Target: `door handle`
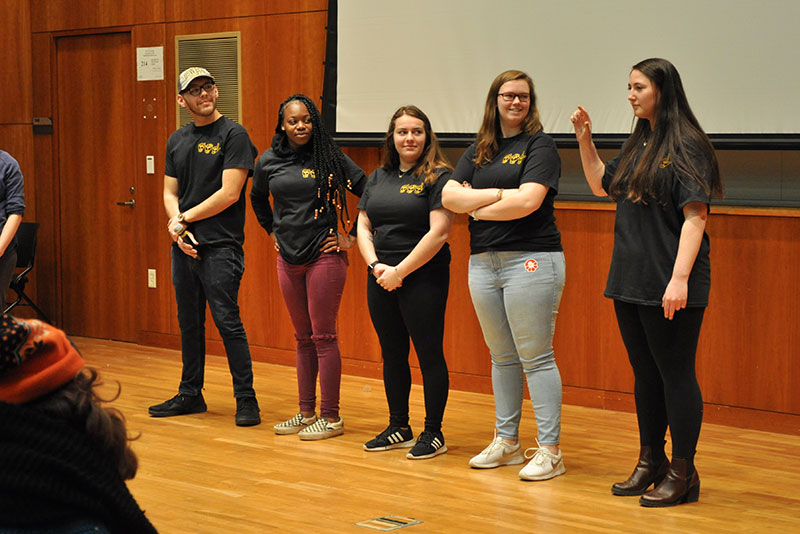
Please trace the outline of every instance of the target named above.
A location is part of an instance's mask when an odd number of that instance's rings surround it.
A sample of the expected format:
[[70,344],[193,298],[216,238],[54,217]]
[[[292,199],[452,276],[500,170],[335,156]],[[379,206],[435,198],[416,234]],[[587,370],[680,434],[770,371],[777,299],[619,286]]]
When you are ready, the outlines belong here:
[[136,207],[135,206],[135,200],[133,199],[129,200],[131,201],[123,202],[117,202],[115,203],[119,206],[128,206],[132,208]]

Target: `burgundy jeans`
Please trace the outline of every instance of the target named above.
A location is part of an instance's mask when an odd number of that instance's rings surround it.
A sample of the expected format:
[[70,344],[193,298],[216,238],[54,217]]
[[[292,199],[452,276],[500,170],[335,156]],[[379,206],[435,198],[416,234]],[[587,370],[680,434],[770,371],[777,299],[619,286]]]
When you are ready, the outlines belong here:
[[319,373],[321,399],[320,404],[320,416],[337,421],[339,414],[339,404],[341,373],[341,363],[336,326],[336,320],[346,278],[348,259],[346,252],[333,253],[322,253],[318,258],[302,265],[289,264],[279,256],[277,262],[278,281],[294,327],[297,344],[297,373],[300,411],[316,411],[316,380]]

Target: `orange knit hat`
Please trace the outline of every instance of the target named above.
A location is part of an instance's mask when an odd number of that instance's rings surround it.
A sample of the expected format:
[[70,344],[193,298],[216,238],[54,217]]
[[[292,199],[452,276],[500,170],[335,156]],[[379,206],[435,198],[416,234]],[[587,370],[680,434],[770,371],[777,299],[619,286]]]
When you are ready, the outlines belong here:
[[19,404],[34,400],[55,390],[72,380],[83,367],[85,362],[62,330],[35,319],[23,320],[4,314],[0,320],[0,401]]

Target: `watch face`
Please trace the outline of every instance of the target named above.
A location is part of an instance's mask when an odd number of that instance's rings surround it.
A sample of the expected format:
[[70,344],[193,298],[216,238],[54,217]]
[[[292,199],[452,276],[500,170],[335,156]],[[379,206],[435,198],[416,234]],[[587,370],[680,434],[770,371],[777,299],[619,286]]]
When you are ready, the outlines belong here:
[[173,233],[177,234],[181,234],[184,230],[186,228],[181,224],[176,224],[173,228]]

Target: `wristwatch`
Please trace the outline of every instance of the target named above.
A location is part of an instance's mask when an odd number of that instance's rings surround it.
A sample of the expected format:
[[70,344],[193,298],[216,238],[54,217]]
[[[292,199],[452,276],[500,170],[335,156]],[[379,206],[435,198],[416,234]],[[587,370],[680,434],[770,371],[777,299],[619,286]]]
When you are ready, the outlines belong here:
[[186,229],[186,228],[185,224],[178,223],[174,225],[172,229],[173,233],[174,233],[178,235],[182,234]]
[[372,273],[373,270],[376,265],[380,263],[379,260],[376,260],[374,261],[368,265],[368,269],[369,273]]

